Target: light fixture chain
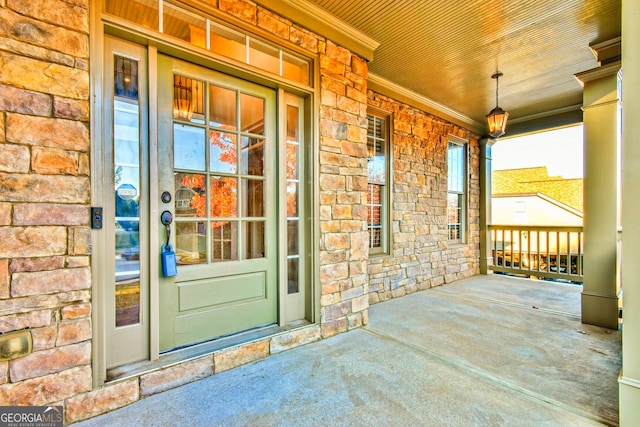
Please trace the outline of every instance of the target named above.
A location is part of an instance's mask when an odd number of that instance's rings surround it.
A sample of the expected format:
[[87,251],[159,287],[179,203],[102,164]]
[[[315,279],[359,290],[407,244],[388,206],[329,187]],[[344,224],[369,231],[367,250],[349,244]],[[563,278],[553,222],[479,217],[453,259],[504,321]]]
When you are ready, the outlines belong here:
[[496,107],[498,107],[498,98],[499,82],[499,74],[496,78]]

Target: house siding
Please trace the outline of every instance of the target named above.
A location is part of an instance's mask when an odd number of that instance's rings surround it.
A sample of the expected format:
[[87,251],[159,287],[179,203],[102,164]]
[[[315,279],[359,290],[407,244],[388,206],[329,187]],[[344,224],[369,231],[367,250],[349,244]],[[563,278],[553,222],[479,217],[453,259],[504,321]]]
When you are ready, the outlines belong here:
[[[0,243],[0,334],[29,328],[33,338],[33,353],[20,358],[0,362],[0,405],[64,405],[67,424],[132,404],[140,398],[366,324],[369,304],[477,274],[479,262],[479,188],[478,171],[479,153],[477,136],[464,129],[413,108],[367,90],[367,62],[350,51],[247,0],[211,1],[208,5],[245,22],[248,29],[258,28],[306,50],[317,57],[319,76],[319,116],[313,119],[318,132],[317,208],[319,248],[317,269],[320,315],[317,324],[104,385],[92,384],[92,341],[97,335],[91,317],[97,305],[92,300],[90,206],[90,154],[89,1],[0,0]],[[368,257],[366,115],[369,104],[390,111],[394,116],[393,157],[394,178],[392,222],[393,248],[387,257]],[[446,155],[448,134],[469,140],[470,166],[468,244],[451,246],[447,242],[446,199]]]

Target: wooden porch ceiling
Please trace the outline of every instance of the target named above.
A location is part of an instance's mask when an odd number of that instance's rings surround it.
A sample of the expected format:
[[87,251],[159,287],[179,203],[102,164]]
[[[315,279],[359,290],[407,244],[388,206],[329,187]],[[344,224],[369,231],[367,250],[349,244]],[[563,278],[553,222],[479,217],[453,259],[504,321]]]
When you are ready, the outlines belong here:
[[597,67],[597,62],[588,45],[619,37],[621,33],[621,0],[467,0],[463,1],[431,0],[307,0],[380,43],[370,64],[370,72],[455,111],[484,126],[486,114],[495,106],[495,80],[490,76],[497,71],[504,73],[499,83],[499,105],[510,113],[510,121],[514,123],[560,112],[578,111],[582,103],[582,87],[573,75]]

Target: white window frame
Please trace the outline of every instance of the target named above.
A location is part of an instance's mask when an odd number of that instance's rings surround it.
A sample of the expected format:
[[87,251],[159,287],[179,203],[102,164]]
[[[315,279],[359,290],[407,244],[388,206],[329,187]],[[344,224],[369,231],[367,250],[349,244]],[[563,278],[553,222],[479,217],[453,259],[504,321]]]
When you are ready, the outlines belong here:
[[368,199],[369,195],[369,184],[381,185],[380,204],[380,246],[371,246],[372,243],[370,231],[373,227],[367,222],[367,230],[369,233],[369,252],[370,256],[388,255],[390,253],[391,241],[391,232],[390,217],[392,178],[391,158],[392,154],[391,138],[392,132],[392,124],[391,115],[387,112],[369,108],[367,112],[367,120],[372,117],[383,122],[382,136],[369,134],[369,127],[367,133],[367,142],[368,164],[373,155],[369,142],[371,138],[378,142],[383,141],[384,163],[384,167],[385,179],[383,183],[368,181],[367,196],[367,209],[369,210],[371,206]]
[[[455,244],[464,244],[468,242],[468,226],[469,222],[468,213],[469,163],[469,144],[467,140],[449,134],[447,148],[447,204],[446,213],[448,242]],[[459,230],[456,237],[452,237],[451,223],[449,221],[449,199],[451,195],[461,196],[461,202],[459,216]],[[461,161],[463,162],[461,175],[457,177],[458,182],[453,183],[451,179],[452,177],[450,168],[452,159],[450,157],[450,147],[455,146],[462,148],[462,152]],[[457,187],[452,189],[452,183]]]

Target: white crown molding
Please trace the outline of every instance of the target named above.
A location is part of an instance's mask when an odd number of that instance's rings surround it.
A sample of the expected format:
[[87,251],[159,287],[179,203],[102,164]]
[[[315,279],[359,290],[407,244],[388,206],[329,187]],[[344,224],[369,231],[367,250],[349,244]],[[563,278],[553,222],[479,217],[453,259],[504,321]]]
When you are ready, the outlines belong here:
[[425,96],[419,94],[382,77],[373,73],[368,73],[368,87],[372,90],[426,111],[427,112],[482,135],[486,132],[486,126],[458,112]]

